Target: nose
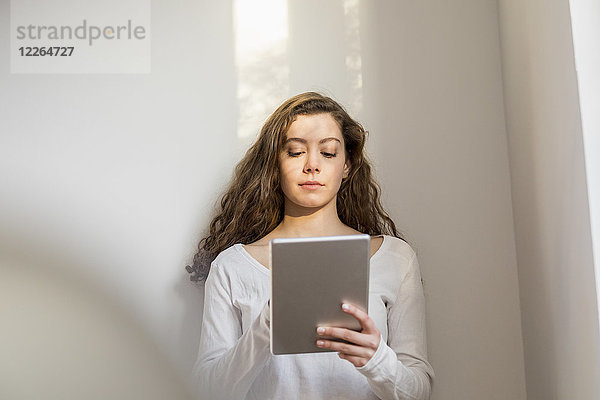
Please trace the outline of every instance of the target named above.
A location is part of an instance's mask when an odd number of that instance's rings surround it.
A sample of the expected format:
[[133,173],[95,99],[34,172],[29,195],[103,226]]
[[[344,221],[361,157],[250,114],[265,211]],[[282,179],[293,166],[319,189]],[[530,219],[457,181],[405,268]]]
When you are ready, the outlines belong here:
[[318,152],[308,152],[306,159],[303,172],[308,173],[315,173],[320,172],[319,160],[318,156]]

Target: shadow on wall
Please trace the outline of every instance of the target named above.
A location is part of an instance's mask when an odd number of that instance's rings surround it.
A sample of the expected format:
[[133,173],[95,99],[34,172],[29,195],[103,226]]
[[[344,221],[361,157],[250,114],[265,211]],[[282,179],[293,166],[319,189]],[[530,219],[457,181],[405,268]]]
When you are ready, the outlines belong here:
[[182,371],[183,376],[187,379],[188,384],[193,387],[192,376],[191,374],[198,355],[201,328],[203,316],[204,296],[204,282],[200,283],[190,281],[190,274],[184,270],[179,276],[174,286],[174,289],[184,306],[179,329],[179,336],[177,342],[178,359],[184,361],[184,368]]
[[128,315],[92,284],[71,272],[76,268],[65,268],[65,261],[29,250],[19,252],[0,247],[0,314],[3,318],[0,339],[0,398],[5,399],[161,399],[192,399],[191,392],[150,338]]

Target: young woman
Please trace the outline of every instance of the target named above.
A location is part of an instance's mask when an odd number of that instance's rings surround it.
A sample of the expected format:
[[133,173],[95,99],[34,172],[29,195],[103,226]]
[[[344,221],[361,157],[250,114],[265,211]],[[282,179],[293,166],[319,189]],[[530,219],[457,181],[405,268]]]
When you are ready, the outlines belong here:
[[[200,241],[192,266],[186,266],[192,281],[205,280],[205,300],[199,352],[193,373],[198,392],[212,399],[429,399],[435,374],[427,358],[424,295],[418,262],[414,251],[401,237],[380,202],[380,188],[372,177],[370,165],[364,152],[366,133],[362,126],[351,118],[337,102],[318,93],[308,92],[293,97],[284,102],[266,121],[257,140],[236,167],[234,177],[221,199],[219,212],[210,223],[208,235]],[[362,327],[361,333],[331,326],[317,333],[347,340],[347,344],[326,340],[318,340],[316,345],[336,352],[272,356],[269,349],[270,273],[268,266],[268,242],[274,238],[362,234],[371,234],[370,293],[368,314],[350,304],[342,309],[359,320]]]

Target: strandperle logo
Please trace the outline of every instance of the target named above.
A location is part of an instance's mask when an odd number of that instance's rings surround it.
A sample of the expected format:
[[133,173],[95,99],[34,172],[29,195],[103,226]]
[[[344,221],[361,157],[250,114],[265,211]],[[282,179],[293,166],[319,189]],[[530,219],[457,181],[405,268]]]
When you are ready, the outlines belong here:
[[100,40],[142,40],[146,39],[146,28],[141,25],[134,25],[131,20],[127,20],[127,24],[114,26],[112,25],[99,26],[95,25],[88,25],[87,19],[83,19],[82,24],[74,27],[67,25],[56,26],[54,25],[22,25],[16,27],[16,40],[72,40],[76,39],[83,40],[87,40],[89,46],[92,46],[95,41]]

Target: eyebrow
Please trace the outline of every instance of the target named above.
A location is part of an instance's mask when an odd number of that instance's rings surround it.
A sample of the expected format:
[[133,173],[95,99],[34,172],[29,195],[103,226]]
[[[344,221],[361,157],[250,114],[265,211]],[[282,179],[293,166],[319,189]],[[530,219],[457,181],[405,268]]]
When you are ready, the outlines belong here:
[[[284,143],[284,145],[288,143],[288,142],[295,141],[305,144],[309,143],[307,141],[307,140],[302,138],[292,137],[293,138],[288,138]],[[340,143],[341,145],[341,141],[337,138],[333,137],[330,137],[319,140],[319,144],[320,144],[333,140],[334,140]]]

